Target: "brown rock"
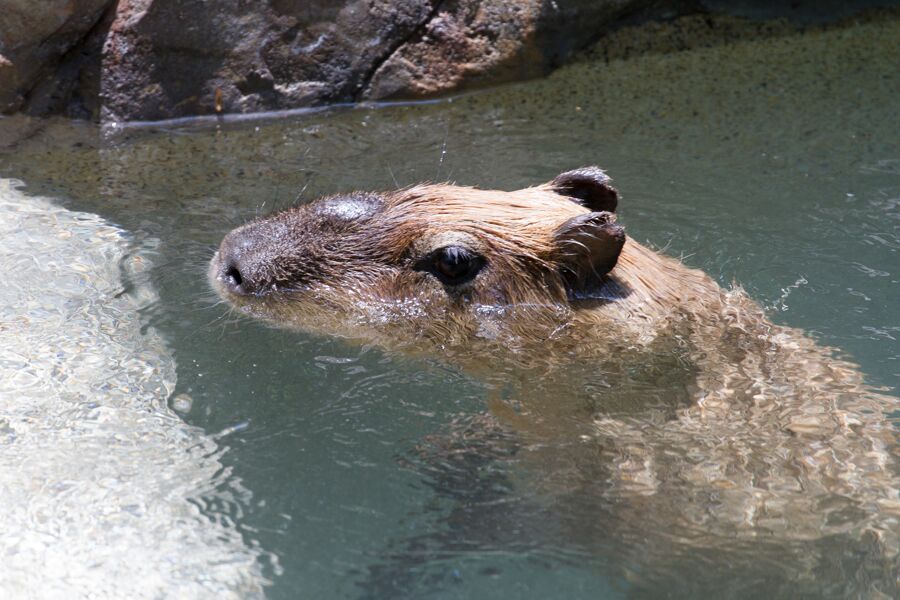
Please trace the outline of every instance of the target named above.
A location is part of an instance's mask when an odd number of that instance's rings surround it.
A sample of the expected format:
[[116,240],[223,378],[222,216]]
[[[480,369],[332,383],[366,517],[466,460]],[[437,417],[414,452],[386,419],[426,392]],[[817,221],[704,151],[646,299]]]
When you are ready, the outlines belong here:
[[[243,0],[227,0],[211,3],[201,0],[121,0],[103,49],[101,91],[102,121],[159,119],[208,114],[277,110],[367,99],[426,97],[474,85],[539,76],[618,16],[656,3],[651,0],[615,0],[596,3],[562,0],[277,0],[249,5]],[[574,17],[586,14],[593,20],[582,27]]]
[[34,114],[63,113],[109,121],[163,119],[206,114],[269,111],[367,99],[422,98],[474,86],[542,75],[620,16],[674,0],[338,0],[217,0],[118,0],[102,21],[101,16],[111,0],[52,0],[50,10],[29,0],[10,0],[0,23],[0,57],[0,111],[26,110]]
[[697,8],[677,1],[641,0],[458,0],[451,2],[442,2],[434,17],[411,39],[396,49],[375,72],[364,92],[364,97],[372,99],[428,97],[479,85],[526,79],[544,75],[563,62],[573,53],[600,36],[621,19],[628,16],[665,16]]
[[31,0],[6,0],[0,10],[0,112],[11,112],[21,108],[37,83],[44,78],[52,78],[55,69],[65,54],[72,50],[99,21],[105,9],[111,4],[111,0],[49,0],[38,2]]
[[274,0],[266,4],[253,4],[253,11],[244,0],[225,0],[213,4],[202,0],[126,0],[121,2],[103,50],[102,120],[157,119],[215,113],[217,89],[223,112],[246,112],[282,109],[353,100],[374,66],[401,40],[406,38],[427,19],[433,7],[427,0],[352,0],[344,1]]
[[439,11],[424,26],[415,38],[399,46],[378,68],[363,93],[364,97],[374,99],[430,96],[487,80],[494,82],[538,76],[544,72],[545,65],[541,51],[534,45],[536,28],[541,14],[543,2],[536,0],[505,1],[501,0],[461,0]]
[[[209,114],[269,111],[364,100],[429,97],[470,87],[540,76],[622,23],[702,11],[709,0],[215,0],[2,0],[0,11],[0,112],[58,113],[106,121],[153,120]],[[768,7],[771,0],[756,0],[750,4]]]

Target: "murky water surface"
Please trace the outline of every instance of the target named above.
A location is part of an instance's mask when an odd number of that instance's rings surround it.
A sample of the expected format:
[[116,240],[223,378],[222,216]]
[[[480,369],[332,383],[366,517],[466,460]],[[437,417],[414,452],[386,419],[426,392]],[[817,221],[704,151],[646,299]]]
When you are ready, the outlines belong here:
[[[205,267],[223,233],[250,217],[323,194],[440,180],[505,189],[537,184],[573,167],[598,163],[612,175],[623,196],[619,212],[630,234],[707,271],[725,287],[737,281],[781,324],[799,327],[859,365],[884,412],[896,414],[900,366],[900,20],[885,18],[846,28],[567,67],[550,78],[430,105],[344,109],[265,121],[176,126],[102,134],[89,125],[16,119],[0,121],[0,176],[20,179],[2,195],[2,268],[7,277],[2,320],[0,451],[4,532],[5,589],[101,585],[89,574],[102,571],[107,585],[130,589],[136,564],[162,589],[229,591],[248,596],[271,579],[264,593],[272,598],[518,598],[686,595],[842,597],[855,591],[897,593],[897,463],[890,447],[872,447],[882,465],[867,475],[873,494],[847,499],[847,509],[826,508],[820,536],[796,523],[747,516],[756,526],[728,534],[709,524],[689,530],[671,514],[720,516],[735,493],[657,472],[671,496],[627,494],[605,484],[606,469],[630,465],[561,435],[534,439],[489,417],[487,383],[432,358],[406,358],[332,339],[273,329],[228,313],[207,287]],[[655,401],[626,413],[633,426],[666,428],[660,405],[676,416],[686,373],[671,356],[635,374],[632,387]],[[573,388],[546,382],[531,387],[571,409],[569,432],[578,432],[579,418],[614,410],[617,391],[581,386],[579,400],[566,402]],[[817,494],[815,483],[797,479],[799,493]],[[572,365],[573,381],[591,365]]]

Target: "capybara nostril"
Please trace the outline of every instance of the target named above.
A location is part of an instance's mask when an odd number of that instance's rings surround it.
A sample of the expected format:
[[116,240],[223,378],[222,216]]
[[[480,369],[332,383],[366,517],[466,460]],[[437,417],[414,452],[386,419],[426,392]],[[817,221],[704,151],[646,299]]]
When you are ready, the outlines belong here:
[[231,285],[238,287],[244,282],[244,278],[241,276],[241,272],[234,263],[225,266],[225,281]]
[[222,276],[222,281],[227,285],[230,290],[240,293],[244,291],[243,288],[244,279],[236,263],[232,261],[224,265]]

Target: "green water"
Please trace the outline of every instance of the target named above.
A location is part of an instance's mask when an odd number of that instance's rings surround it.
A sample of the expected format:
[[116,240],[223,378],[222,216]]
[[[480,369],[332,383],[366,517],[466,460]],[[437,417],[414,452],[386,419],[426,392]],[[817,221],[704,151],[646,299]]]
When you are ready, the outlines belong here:
[[[557,502],[528,488],[517,464],[515,435],[479,426],[487,407],[485,385],[434,360],[405,359],[325,338],[278,330],[229,314],[207,287],[205,267],[223,233],[247,219],[300,200],[351,189],[386,189],[432,179],[511,190],[548,180],[561,171],[594,163],[608,169],[622,195],[619,212],[630,234],[708,272],[725,287],[737,282],[768,310],[773,321],[801,328],[858,363],[870,384],[897,392],[900,381],[900,54],[900,21],[887,19],[824,33],[814,33],[568,67],[549,78],[428,105],[361,107],[253,121],[185,123],[102,133],[89,125],[16,119],[0,121],[0,176],[21,179],[26,193],[51,196],[68,208],[96,213],[130,233],[133,252],[149,257],[154,266],[125,290],[151,284],[159,298],[140,310],[145,328],[162,334],[177,364],[177,394],[188,394],[191,405],[177,403],[185,420],[216,436],[228,475],[198,501],[206,515],[231,522],[246,540],[278,558],[264,563],[271,598],[518,598],[719,595],[840,597],[856,589],[896,590],[896,558],[881,556],[864,543],[839,536],[800,542],[722,540],[673,567],[661,564],[639,534],[616,522],[618,503],[595,486]],[[812,547],[833,562],[811,569],[806,559]]]

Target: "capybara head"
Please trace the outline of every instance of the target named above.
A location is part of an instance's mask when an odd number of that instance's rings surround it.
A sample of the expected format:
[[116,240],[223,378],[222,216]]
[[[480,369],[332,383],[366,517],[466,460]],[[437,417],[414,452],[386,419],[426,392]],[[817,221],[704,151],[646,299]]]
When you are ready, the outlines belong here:
[[480,315],[505,307],[564,307],[597,289],[615,266],[626,237],[615,219],[617,193],[602,170],[590,167],[563,173],[549,183],[513,192],[482,190],[445,184],[417,186],[387,193],[358,192],[327,197],[250,222],[228,233],[210,264],[210,280],[221,295],[244,312],[292,326],[336,332],[335,323],[356,326],[395,322],[428,322],[430,328],[452,329],[463,323],[476,330]]

